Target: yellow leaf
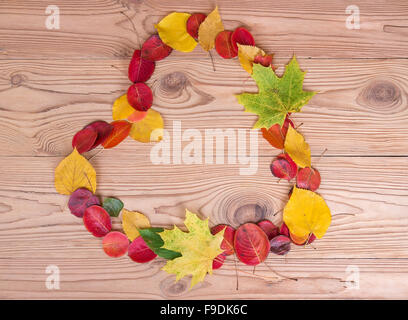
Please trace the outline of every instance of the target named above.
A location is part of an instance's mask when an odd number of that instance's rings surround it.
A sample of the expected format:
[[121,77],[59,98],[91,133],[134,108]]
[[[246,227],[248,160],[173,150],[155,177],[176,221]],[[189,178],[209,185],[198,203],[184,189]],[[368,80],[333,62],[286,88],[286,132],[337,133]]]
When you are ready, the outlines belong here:
[[147,115],[141,120],[132,124],[131,130],[129,136],[138,141],[146,143],[149,142],[156,142],[161,140],[163,136],[163,131],[164,125],[163,120],[160,113],[150,108],[147,112]]
[[127,98],[127,94],[125,94],[120,97],[116,99],[113,105],[112,110],[112,116],[113,120],[120,120],[127,119],[135,110],[128,102]]
[[261,49],[255,46],[245,45],[238,44],[238,56],[241,66],[250,74],[252,74],[253,68],[253,62],[256,56],[259,55],[265,56],[263,55],[267,54]]
[[208,15],[204,21],[200,24],[198,32],[198,40],[202,48],[206,51],[211,50],[215,45],[215,39],[218,34],[219,33],[224,30],[224,27],[220,16],[218,10],[218,6]]
[[138,229],[141,229],[150,228],[150,224],[149,220],[146,216],[141,213],[132,211],[129,211],[125,209],[123,209],[122,214],[122,226],[125,233],[129,239],[131,241],[132,241],[140,235]]
[[299,133],[291,126],[289,126],[285,140],[284,149],[289,155],[296,164],[300,167],[311,167],[311,153],[309,144],[305,140],[303,136]]
[[186,24],[188,19],[191,15],[186,13],[173,12],[161,20],[155,27],[158,31],[160,37],[162,41],[172,48],[179,51],[186,52],[191,52],[196,47],[197,43],[194,38],[189,35],[186,28]]
[[77,189],[80,188],[86,188],[94,193],[95,193],[96,189],[96,173],[94,169],[87,159],[81,155],[79,153],[75,148],[72,153],[60,162],[55,170],[55,187],[58,193],[66,195],[69,195]]
[[283,220],[289,229],[291,233],[298,237],[304,238],[308,238],[311,233],[320,239],[324,235],[331,223],[331,215],[330,210],[322,197],[316,193],[312,191],[298,188],[294,186],[293,192],[289,200],[284,209]]
[[223,252],[220,246],[223,239],[224,230],[214,235],[211,234],[208,224],[208,218],[204,220],[199,219],[196,214],[186,210],[186,218],[184,223],[189,232],[183,232],[176,226],[171,230],[165,230],[159,234],[164,242],[162,248],[172,250],[181,253],[182,256],[172,260],[168,260],[166,265],[161,269],[169,273],[176,274],[176,282],[190,273],[192,276],[191,287],[202,281],[207,273],[212,274],[212,266],[214,258]]

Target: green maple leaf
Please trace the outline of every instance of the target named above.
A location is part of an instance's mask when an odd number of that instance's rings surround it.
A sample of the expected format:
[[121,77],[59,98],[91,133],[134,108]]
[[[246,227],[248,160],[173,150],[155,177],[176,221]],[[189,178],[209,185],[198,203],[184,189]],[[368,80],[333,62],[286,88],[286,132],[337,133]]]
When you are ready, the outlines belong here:
[[199,219],[197,215],[186,210],[186,218],[184,223],[189,232],[184,232],[175,226],[173,230],[166,230],[160,233],[160,235],[164,243],[163,248],[181,253],[181,257],[178,257],[172,260],[167,261],[167,264],[161,269],[167,272],[176,274],[176,281],[187,275],[192,274],[191,287],[203,280],[207,273],[212,274],[212,268],[213,260],[224,251],[220,247],[223,237],[223,230],[215,235],[211,234],[208,224],[208,219],[204,220]]
[[301,70],[295,56],[286,67],[284,74],[280,79],[270,67],[264,67],[259,64],[254,64],[252,77],[258,86],[259,92],[254,94],[248,93],[237,95],[238,102],[244,106],[246,112],[256,113],[259,117],[257,122],[255,123],[254,128],[269,128],[276,123],[282,126],[288,112],[299,112],[301,108],[317,93],[312,91],[303,91],[303,81],[306,73]]

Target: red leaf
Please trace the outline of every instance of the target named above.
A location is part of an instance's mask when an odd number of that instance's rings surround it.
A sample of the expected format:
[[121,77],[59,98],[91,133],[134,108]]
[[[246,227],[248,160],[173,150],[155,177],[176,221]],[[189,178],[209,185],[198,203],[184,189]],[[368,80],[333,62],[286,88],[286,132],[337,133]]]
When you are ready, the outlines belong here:
[[321,177],[319,171],[316,169],[308,167],[307,167],[300,169],[297,175],[296,182],[298,188],[307,189],[313,191],[317,190],[319,188],[321,181]]
[[296,176],[297,172],[297,167],[296,163],[292,160],[288,154],[284,153],[282,154],[281,154],[271,163],[270,168],[273,175],[281,179],[285,179],[289,181]]
[[287,236],[281,235],[279,235],[275,237],[270,241],[270,251],[275,254],[279,255],[283,255],[287,254],[290,250],[290,247],[291,241]]
[[133,123],[143,120],[147,115],[147,112],[140,111],[136,110],[129,116],[128,116],[127,120]]
[[135,83],[136,82],[144,82],[148,80],[150,78],[154,71],[155,67],[155,63],[152,61],[147,60],[142,58],[141,55],[141,50],[135,50],[128,69],[128,76],[129,80]]
[[76,148],[79,153],[83,153],[88,151],[91,150],[97,138],[97,132],[95,129],[91,128],[84,128],[76,133],[73,138],[72,141],[72,148]]
[[84,213],[83,217],[83,221],[86,229],[96,237],[102,237],[106,235],[110,231],[112,226],[111,224],[111,220],[109,215],[104,208],[97,205],[92,206],[87,208]]
[[230,255],[234,253],[234,243],[235,229],[230,226],[224,224],[220,224],[211,228],[211,233],[214,235],[221,231],[225,229],[223,237],[224,237],[224,239],[219,247],[224,250],[223,254],[228,255]]
[[262,220],[257,223],[258,226],[264,231],[268,238],[268,240],[270,240],[278,235],[279,235],[279,228],[273,224],[270,220]]
[[147,111],[151,107],[153,100],[153,95],[151,90],[146,84],[142,83],[135,83],[128,88],[127,95],[127,99],[130,105],[135,109],[142,112]]
[[192,14],[188,19],[186,25],[187,31],[189,34],[191,36],[196,39],[198,38],[198,30],[201,23],[206,19],[206,15],[201,13],[194,13],[196,14]]
[[76,190],[70,195],[70,197],[68,202],[68,206],[72,214],[80,218],[82,218],[86,209],[91,206],[94,205],[100,205],[100,202],[97,196],[93,195],[93,193],[87,189],[85,188],[80,188]]
[[148,60],[151,61],[157,61],[161,60],[165,58],[171,53],[173,49],[167,45],[162,41],[158,35],[152,35],[143,43],[141,51],[141,55],[142,59]]
[[270,249],[269,241],[264,231],[260,227],[253,223],[247,223],[240,226],[236,231],[234,241],[234,245],[236,254],[239,260],[244,263],[248,265],[256,265],[264,261],[266,258]]
[[289,230],[285,223],[284,222],[280,228],[279,233],[282,235],[286,235],[284,236],[289,237]]
[[212,269],[215,270],[221,268],[226,258],[226,256],[223,252],[222,254],[220,254],[213,260]]
[[284,149],[284,144],[289,125],[294,126],[293,122],[287,117],[286,117],[285,121],[282,127],[278,124],[273,125],[273,126],[268,129],[264,128],[261,129],[263,136],[273,147],[280,149]]
[[103,245],[103,249],[108,256],[114,257],[118,257],[122,256],[127,252],[129,245],[129,241],[126,235],[120,232],[114,231],[113,232],[109,232],[103,239],[102,243]]
[[215,48],[217,52],[222,58],[227,59],[233,58],[237,56],[237,52],[234,48],[231,41],[232,31],[223,30],[225,31],[219,32],[215,40]]
[[254,61],[254,63],[260,64],[265,67],[272,66],[270,67],[274,70],[276,70],[276,67],[272,65],[272,62],[273,56],[274,55],[270,54],[263,55],[265,56],[259,55],[255,56]]
[[125,120],[117,120],[119,121],[114,121],[110,124],[114,127],[111,133],[102,144],[105,149],[113,148],[121,142],[128,136],[131,129],[132,124]]
[[93,128],[97,133],[97,137],[91,149],[93,149],[99,145],[103,143],[113,130],[113,126],[105,121],[95,121],[84,128]]
[[234,48],[236,52],[238,52],[238,48],[237,44],[248,45],[254,46],[255,42],[253,37],[249,31],[242,27],[240,27],[235,29],[231,37],[231,41]]
[[128,256],[134,261],[140,263],[144,263],[148,262],[152,260],[157,256],[147,245],[141,236],[140,236],[133,240],[128,249]]

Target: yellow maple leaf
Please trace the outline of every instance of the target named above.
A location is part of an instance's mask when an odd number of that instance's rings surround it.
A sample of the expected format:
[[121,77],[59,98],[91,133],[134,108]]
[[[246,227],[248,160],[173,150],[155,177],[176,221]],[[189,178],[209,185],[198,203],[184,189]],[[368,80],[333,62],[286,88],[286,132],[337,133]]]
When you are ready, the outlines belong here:
[[150,228],[150,224],[149,220],[146,216],[141,213],[124,209],[122,211],[122,226],[125,233],[129,239],[131,241],[132,241],[140,235],[138,229],[141,229]]
[[58,193],[66,195],[69,195],[77,189],[80,188],[86,188],[94,193],[95,193],[96,189],[96,173],[93,167],[86,158],[79,154],[75,147],[72,153],[62,160],[58,165],[55,170],[55,187]]
[[186,218],[184,223],[189,232],[183,232],[176,226],[171,230],[165,230],[159,234],[164,242],[163,248],[181,253],[182,256],[172,260],[168,260],[166,265],[161,269],[169,273],[176,274],[176,282],[187,275],[192,275],[191,288],[199,282],[202,282],[207,273],[212,274],[212,266],[214,258],[223,252],[220,246],[223,239],[224,230],[214,235],[211,234],[208,224],[208,219],[202,220],[195,214],[186,209]]
[[253,70],[253,62],[256,56],[259,55],[265,56],[263,55],[267,54],[261,49],[255,46],[245,45],[238,44],[238,56],[241,66],[250,74],[252,74]]
[[191,37],[187,31],[186,25],[188,18],[192,15],[185,13],[173,12],[164,18],[157,24],[155,26],[159,34],[161,40],[166,44],[172,48],[179,51],[186,52],[191,52],[196,47],[197,43],[192,36]]
[[217,5],[216,8],[208,15],[204,21],[200,24],[198,32],[198,40],[202,48],[206,51],[211,50],[215,45],[215,39],[218,34],[225,29],[224,28],[218,9]]
[[309,234],[313,234],[318,238],[322,238],[330,225],[331,221],[331,214],[329,208],[322,197],[316,193],[312,191],[298,188],[294,186],[293,192],[289,200],[284,209],[283,220],[289,229],[291,233],[298,237],[307,239]]
[[150,108],[147,112],[147,115],[141,120],[137,122],[133,123],[130,131],[129,136],[138,141],[146,143],[149,142],[157,142],[161,140],[163,136],[164,123],[160,113]]
[[112,110],[112,116],[113,120],[120,120],[127,119],[135,110],[128,102],[127,98],[127,94],[125,94],[120,97],[116,99],[113,105]]
[[299,133],[291,126],[289,126],[288,129],[284,144],[284,149],[298,166],[303,168],[311,166],[311,153],[309,144],[305,140],[303,136]]

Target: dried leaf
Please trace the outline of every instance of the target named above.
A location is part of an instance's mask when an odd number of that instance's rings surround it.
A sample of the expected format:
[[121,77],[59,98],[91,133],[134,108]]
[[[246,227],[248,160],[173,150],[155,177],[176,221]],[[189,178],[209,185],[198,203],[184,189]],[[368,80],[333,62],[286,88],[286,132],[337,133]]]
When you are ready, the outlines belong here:
[[123,229],[130,241],[132,241],[140,235],[138,229],[150,228],[150,224],[149,220],[146,216],[141,213],[132,211],[129,211],[125,209],[123,209],[122,214],[122,223]]
[[311,166],[311,153],[309,144],[305,141],[304,137],[293,128],[289,125],[284,145],[284,149],[298,166],[302,168]]
[[261,55],[261,56],[265,55],[265,52],[261,49],[255,46],[244,45],[238,44],[238,56],[241,66],[250,74],[252,74],[253,70],[253,63],[256,56]]
[[141,236],[140,236],[133,240],[128,249],[128,256],[134,261],[140,263],[145,263],[150,261],[154,259],[157,255],[150,249]]
[[111,217],[118,217],[119,214],[123,208],[124,205],[122,201],[118,199],[114,198],[105,198],[103,202],[103,208],[108,212]]
[[207,16],[204,14],[200,13],[196,13],[194,14],[193,14],[188,18],[186,26],[187,28],[187,32],[195,39],[199,38],[198,37],[198,30],[201,23],[205,20]]
[[227,59],[233,58],[237,56],[237,52],[232,45],[231,41],[231,37],[232,33],[231,31],[224,30],[218,34],[215,40],[215,48],[217,52],[222,58]]
[[193,37],[188,34],[186,25],[188,20],[191,15],[186,13],[173,12],[161,20],[155,27],[157,30],[162,41],[173,49],[184,52],[189,52],[193,51],[197,44]]
[[171,230],[166,230],[159,234],[164,242],[163,248],[182,253],[182,256],[168,261],[166,265],[161,269],[167,272],[176,274],[176,282],[188,274],[192,275],[191,287],[202,281],[207,273],[212,274],[212,270],[213,260],[224,251],[220,247],[223,237],[223,230],[215,235],[212,235],[208,226],[208,219],[204,220],[199,219],[197,215],[186,210],[186,218],[184,222],[189,232],[183,232],[176,226]]
[[153,35],[150,37],[143,43],[141,51],[141,57],[144,59],[152,61],[159,61],[167,57],[172,52],[172,48],[164,43],[160,38],[158,35]]
[[214,235],[223,230],[224,230],[224,238],[222,242],[220,247],[224,250],[223,254],[227,256],[228,255],[232,255],[234,252],[234,239],[236,230],[232,227],[224,224],[220,224],[211,228],[211,233]]
[[62,194],[69,195],[76,190],[80,188],[86,188],[94,193],[95,193],[96,189],[96,173],[94,169],[87,159],[80,155],[75,148],[72,153],[60,162],[55,170],[55,187],[58,193]]
[[163,259],[171,260],[181,256],[182,255],[178,252],[162,248],[164,244],[163,240],[162,239],[159,234],[160,233],[164,231],[164,229],[162,228],[148,228],[144,229],[139,229],[140,234],[143,238],[146,243],[151,250],[160,257],[165,258]]
[[130,105],[135,109],[139,111],[147,111],[152,105],[153,99],[153,95],[151,90],[149,86],[148,86],[144,83],[135,83],[128,88],[127,95],[127,99]]
[[245,223],[239,227],[236,231],[234,242],[235,251],[237,256],[239,260],[245,264],[250,265],[257,265],[265,260],[270,250],[270,246],[268,238],[264,231],[257,225],[253,223]]
[[164,125],[163,120],[159,112],[152,109],[149,109],[146,116],[141,120],[135,123],[133,123],[130,131],[129,136],[137,141],[145,143],[152,142],[157,142],[161,140],[163,136],[163,131]]
[[283,219],[291,234],[301,238],[309,237],[309,234],[313,234],[318,238],[323,237],[331,222],[331,215],[330,210],[322,197],[316,193],[309,190],[300,189],[295,186],[292,194],[284,209]]
[[270,240],[279,235],[279,229],[274,223],[269,220],[262,220],[257,223],[258,226],[264,231],[268,238]]
[[84,213],[87,208],[93,205],[99,205],[100,203],[99,198],[92,193],[92,192],[85,188],[80,188],[76,190],[70,195],[70,197],[68,202],[68,206],[72,214],[78,217],[82,218]]
[[252,77],[256,82],[259,89],[259,93],[244,93],[237,96],[238,102],[244,106],[246,112],[250,112],[258,114],[259,118],[253,128],[269,128],[275,124],[282,126],[288,113],[293,112],[299,112],[303,106],[308,102],[315,93],[310,91],[303,91],[302,87],[305,73],[301,71],[295,57],[294,57],[286,67],[284,74],[280,79],[270,67],[265,67],[259,64],[254,64]]
[[113,126],[105,121],[95,121],[85,127],[94,129],[97,133],[97,137],[91,149],[93,149],[104,142],[111,133],[113,129]]
[[255,42],[253,37],[251,33],[246,29],[242,27],[240,27],[235,29],[231,37],[231,41],[235,51],[238,51],[238,44],[251,46],[255,46]]
[[118,257],[122,256],[127,252],[129,245],[129,241],[127,237],[122,233],[117,231],[113,231],[104,236],[102,243],[103,247],[103,249],[108,256],[113,257]]
[[135,50],[131,60],[129,64],[128,71],[128,76],[129,80],[135,83],[140,82],[145,82],[149,80],[155,69],[155,62],[144,59],[141,56],[141,50]]
[[287,117],[286,118],[282,127],[278,124],[276,124],[272,126],[268,129],[264,128],[261,128],[262,133],[263,137],[264,138],[274,147],[280,149],[284,149],[284,143],[289,125],[293,127],[294,127],[294,125],[292,121]]
[[91,233],[96,237],[102,237],[106,235],[111,230],[112,226],[110,217],[106,210],[101,207],[97,205],[92,206],[87,208],[84,213],[83,218],[83,222],[87,230]]
[[112,109],[112,116],[113,120],[124,120],[131,116],[136,110],[129,104],[126,93],[115,100]]
[[112,148],[116,146],[120,143],[128,136],[131,129],[132,125],[130,122],[123,120],[117,120],[119,121],[114,121],[110,124],[114,127],[111,133],[106,139],[103,143],[102,146],[106,149]]
[[211,50],[215,45],[215,40],[218,34],[224,30],[224,28],[218,9],[217,5],[216,8],[208,15],[204,21],[200,24],[198,32],[198,39],[201,46],[205,51]]
[[282,154],[281,154],[271,163],[270,168],[273,175],[281,179],[285,179],[289,181],[295,177],[297,173],[298,168],[295,162],[291,159],[289,155],[285,153],[284,153]]
[[72,147],[77,149],[79,153],[83,153],[91,150],[97,138],[97,132],[95,129],[91,128],[84,128],[76,133],[73,138],[72,141]]
[[298,188],[307,189],[313,191],[317,190],[319,188],[321,181],[321,177],[319,172],[316,168],[306,167],[299,170],[297,175],[296,178],[296,185]]

